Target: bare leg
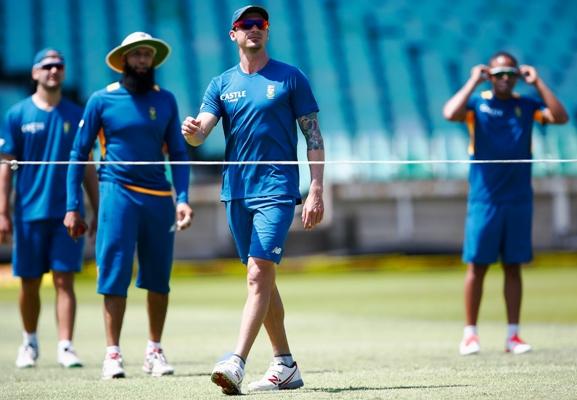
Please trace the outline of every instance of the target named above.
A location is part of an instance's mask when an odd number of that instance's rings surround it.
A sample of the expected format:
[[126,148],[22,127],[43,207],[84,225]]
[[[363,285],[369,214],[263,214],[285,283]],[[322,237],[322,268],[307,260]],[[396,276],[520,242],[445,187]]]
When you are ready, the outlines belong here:
[[37,332],[38,322],[41,308],[40,293],[39,294],[42,278],[21,278],[21,289],[19,295],[19,306],[24,329],[25,332],[29,333],[33,333]]
[[147,309],[149,321],[149,340],[160,343],[162,335],[168,307],[169,295],[150,291],[148,291],[147,300]]
[[119,346],[120,335],[122,327],[124,315],[126,307],[126,297],[111,295],[104,295],[104,317],[107,346]]
[[489,265],[481,265],[470,263],[468,263],[465,281],[465,307],[466,325],[477,325],[478,316],[482,297],[484,279]]
[[273,355],[277,355],[290,354],[290,350],[286,334],[284,323],[284,309],[281,297],[277,287],[275,284],[270,300],[269,309],[264,320],[264,324],[272,346]]
[[508,264],[503,266],[504,274],[504,294],[506,306],[508,323],[511,324],[518,324],[520,319],[520,314],[522,295],[521,264]]
[[243,312],[239,334],[235,353],[246,360],[246,359],[262,325],[269,311],[269,305],[271,301],[271,294],[275,285],[276,270],[273,262],[266,260],[250,257],[247,267],[247,283],[248,293]]
[[76,308],[76,298],[74,290],[74,273],[70,272],[59,272],[53,271],[53,280],[56,293],[56,318],[58,329],[58,334],[59,340],[72,340],[75,320]]

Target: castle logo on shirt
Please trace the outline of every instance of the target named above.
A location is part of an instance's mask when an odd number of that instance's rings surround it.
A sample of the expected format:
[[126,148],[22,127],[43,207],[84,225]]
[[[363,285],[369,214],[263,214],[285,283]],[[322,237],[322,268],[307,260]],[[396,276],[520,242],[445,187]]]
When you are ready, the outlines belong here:
[[155,120],[157,119],[157,115],[155,107],[152,107],[152,105],[149,109],[149,116],[151,120]]
[[266,95],[267,99],[274,99],[275,97],[275,85],[268,85]]
[[488,105],[483,103],[479,107],[479,111],[483,113],[486,113],[494,117],[502,117],[504,114],[503,110],[492,108]]
[[517,118],[520,118],[522,115],[522,111],[520,107],[518,106],[516,107],[515,108],[515,116],[516,114]]
[[29,133],[34,134],[37,132],[45,129],[45,125],[44,122],[31,122],[21,126],[21,132],[24,133]]
[[237,91],[225,93],[220,96],[220,100],[229,103],[238,102],[240,98],[245,98],[246,96],[246,90],[241,90],[243,91]]
[[66,121],[63,124],[63,130],[65,134],[68,134],[70,130],[70,122]]

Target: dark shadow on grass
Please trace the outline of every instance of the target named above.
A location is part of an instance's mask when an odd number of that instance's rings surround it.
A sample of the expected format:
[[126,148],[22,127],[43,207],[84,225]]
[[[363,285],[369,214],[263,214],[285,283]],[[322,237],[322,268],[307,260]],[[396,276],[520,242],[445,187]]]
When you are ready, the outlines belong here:
[[404,386],[394,386],[372,387],[361,386],[357,387],[350,386],[347,388],[314,388],[308,387],[304,390],[314,392],[337,393],[345,392],[368,391],[398,390],[409,389],[434,389],[453,388],[457,388],[468,387],[472,385],[418,385],[408,386],[402,385]]

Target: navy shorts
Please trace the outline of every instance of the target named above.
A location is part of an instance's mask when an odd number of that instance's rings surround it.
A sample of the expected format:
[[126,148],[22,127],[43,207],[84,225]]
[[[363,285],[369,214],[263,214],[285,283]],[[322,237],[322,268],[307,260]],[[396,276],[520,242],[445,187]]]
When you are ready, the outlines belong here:
[[240,199],[225,202],[226,209],[230,230],[234,239],[239,257],[244,264],[248,264],[248,257],[254,257],[272,261],[279,265],[284,251],[284,245],[289,229],[294,217],[296,199],[289,196],[272,196],[268,197]]
[[520,264],[529,262],[533,259],[531,238],[532,230],[532,202],[516,204],[495,204],[476,202],[469,202],[465,227],[465,236],[463,252],[463,262],[487,265],[496,262],[500,259],[503,264]]
[[132,191],[118,184],[109,182],[99,182],[100,201],[98,227],[96,243],[96,258],[98,269],[98,293],[109,295],[126,296],[132,278],[135,250],[138,260],[137,287],[165,294],[169,292],[169,281],[171,272],[174,242],[175,206],[171,196],[158,196]]
[[25,222],[15,217],[14,224],[14,236],[12,257],[13,275],[25,278],[38,278],[50,270],[61,272],[80,272],[82,267],[83,249],[84,242],[83,237],[75,241],[69,236],[61,218]]

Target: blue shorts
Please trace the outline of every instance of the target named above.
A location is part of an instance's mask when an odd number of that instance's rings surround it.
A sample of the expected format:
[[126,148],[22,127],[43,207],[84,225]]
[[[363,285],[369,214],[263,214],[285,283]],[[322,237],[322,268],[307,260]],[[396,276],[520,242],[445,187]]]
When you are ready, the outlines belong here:
[[98,268],[98,293],[109,295],[126,296],[132,278],[134,255],[136,250],[139,265],[136,282],[137,287],[164,294],[170,291],[169,285],[172,263],[174,240],[175,206],[171,196],[158,196],[135,192],[115,183],[107,182],[99,182],[100,201],[96,248],[96,260]]
[[518,204],[494,204],[475,202],[469,202],[465,227],[465,238],[463,252],[463,261],[470,263],[482,264],[487,265],[498,261],[500,257],[503,264],[520,264],[529,262],[533,259],[531,238],[532,230],[532,212],[533,208],[531,202]]
[[50,270],[61,272],[80,272],[82,265],[84,240],[81,238],[76,242],[69,236],[61,218],[25,222],[15,217],[14,224],[14,236],[12,257],[13,275],[25,278],[38,278]]
[[284,251],[284,245],[289,229],[294,217],[296,199],[289,196],[269,196],[271,197],[239,199],[225,202],[229,227],[235,242],[237,251],[242,262],[247,265],[249,256],[272,261],[279,265]]

